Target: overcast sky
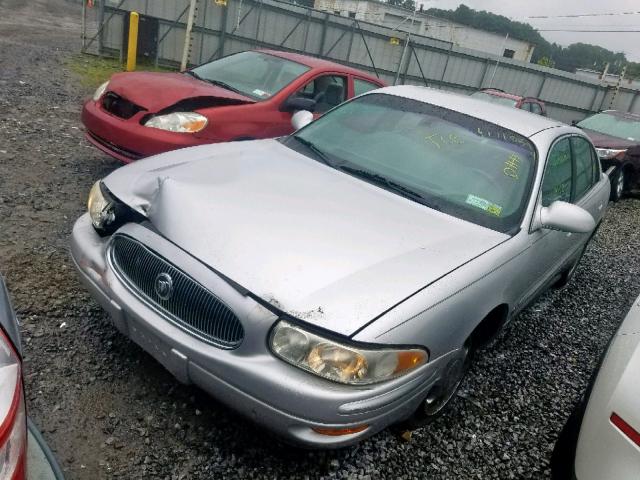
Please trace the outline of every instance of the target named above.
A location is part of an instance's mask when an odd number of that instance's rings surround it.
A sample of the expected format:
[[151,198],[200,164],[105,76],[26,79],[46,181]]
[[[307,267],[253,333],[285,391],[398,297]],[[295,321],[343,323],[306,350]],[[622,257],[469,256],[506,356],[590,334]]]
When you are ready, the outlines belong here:
[[[534,19],[525,17],[544,15],[550,16],[599,13],[640,12],[640,0],[609,0],[605,1],[587,0],[426,0],[417,0],[427,8],[455,9],[461,3],[476,10],[485,10],[505,16],[511,19],[526,22],[539,29],[589,30],[594,29],[606,30],[627,29],[640,30],[640,14],[632,15],[602,16],[571,18]],[[640,33],[580,33],[558,32],[540,32],[548,41],[566,45],[578,42],[595,44],[616,52],[624,52],[629,60],[640,62]]]

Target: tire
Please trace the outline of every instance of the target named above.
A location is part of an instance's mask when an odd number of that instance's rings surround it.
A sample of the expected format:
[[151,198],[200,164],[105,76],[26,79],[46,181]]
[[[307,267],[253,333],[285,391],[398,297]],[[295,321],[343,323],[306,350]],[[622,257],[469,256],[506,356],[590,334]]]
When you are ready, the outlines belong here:
[[622,199],[625,193],[626,185],[626,179],[625,170],[622,168],[618,168],[613,174],[611,178],[611,187],[610,200],[617,202]]
[[471,342],[467,342],[462,349],[464,353],[459,357],[452,359],[446,367],[446,371],[441,380],[431,387],[427,395],[418,408],[411,417],[400,424],[401,429],[406,430],[413,430],[428,425],[445,412],[450,406],[461,384],[469,369],[474,352]]

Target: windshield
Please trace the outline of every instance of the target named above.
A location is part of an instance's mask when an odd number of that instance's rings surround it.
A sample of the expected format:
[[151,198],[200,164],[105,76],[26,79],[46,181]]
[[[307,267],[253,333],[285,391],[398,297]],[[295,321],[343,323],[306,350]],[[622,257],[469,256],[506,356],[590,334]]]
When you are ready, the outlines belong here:
[[310,67],[277,56],[251,51],[247,51],[225,57],[194,68],[186,73],[200,79],[223,87],[257,100],[265,100],[271,97],[298,77],[308,71]]
[[283,141],[287,146],[338,169],[418,202],[456,217],[502,232],[510,232],[518,230],[527,201],[535,165],[535,148],[528,139],[504,128],[460,113],[411,99],[384,94],[369,94],[338,107]]
[[612,136],[632,141],[640,141],[640,121],[632,118],[625,118],[624,116],[607,113],[599,113],[583,120],[577,124],[577,126]]
[[487,101],[492,103],[506,105],[506,106],[515,107],[518,101],[512,99],[495,95],[489,94],[485,92],[476,92],[471,95],[472,97]]

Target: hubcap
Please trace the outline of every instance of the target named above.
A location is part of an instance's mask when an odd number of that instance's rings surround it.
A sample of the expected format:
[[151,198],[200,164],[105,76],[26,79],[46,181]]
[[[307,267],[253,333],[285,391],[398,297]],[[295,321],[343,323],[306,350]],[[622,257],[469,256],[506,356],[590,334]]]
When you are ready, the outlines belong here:
[[440,412],[447,404],[454,395],[463,379],[466,368],[466,362],[468,354],[468,348],[465,348],[463,354],[457,358],[451,361],[447,367],[442,379],[431,389],[424,403],[424,412],[426,416],[433,416]]

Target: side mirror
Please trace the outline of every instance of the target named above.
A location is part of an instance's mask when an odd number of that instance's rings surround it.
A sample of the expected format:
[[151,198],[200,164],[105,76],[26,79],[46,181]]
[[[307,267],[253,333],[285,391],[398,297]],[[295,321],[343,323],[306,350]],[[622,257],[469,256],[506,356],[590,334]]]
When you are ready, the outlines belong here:
[[312,112],[315,108],[316,104],[315,100],[303,97],[298,97],[292,96],[286,99],[281,107],[280,111],[291,112],[295,112],[299,111],[304,110]]
[[575,120],[575,119],[571,121],[571,125],[573,126],[577,126],[577,125],[579,122],[579,120]]
[[561,201],[555,201],[548,207],[542,207],[540,210],[540,226],[543,228],[573,233],[589,233],[595,229],[595,222],[591,214],[579,206],[569,203]]
[[297,112],[292,116],[291,123],[294,129],[294,130],[298,130],[307,125],[313,121],[313,115],[310,111],[302,110]]

